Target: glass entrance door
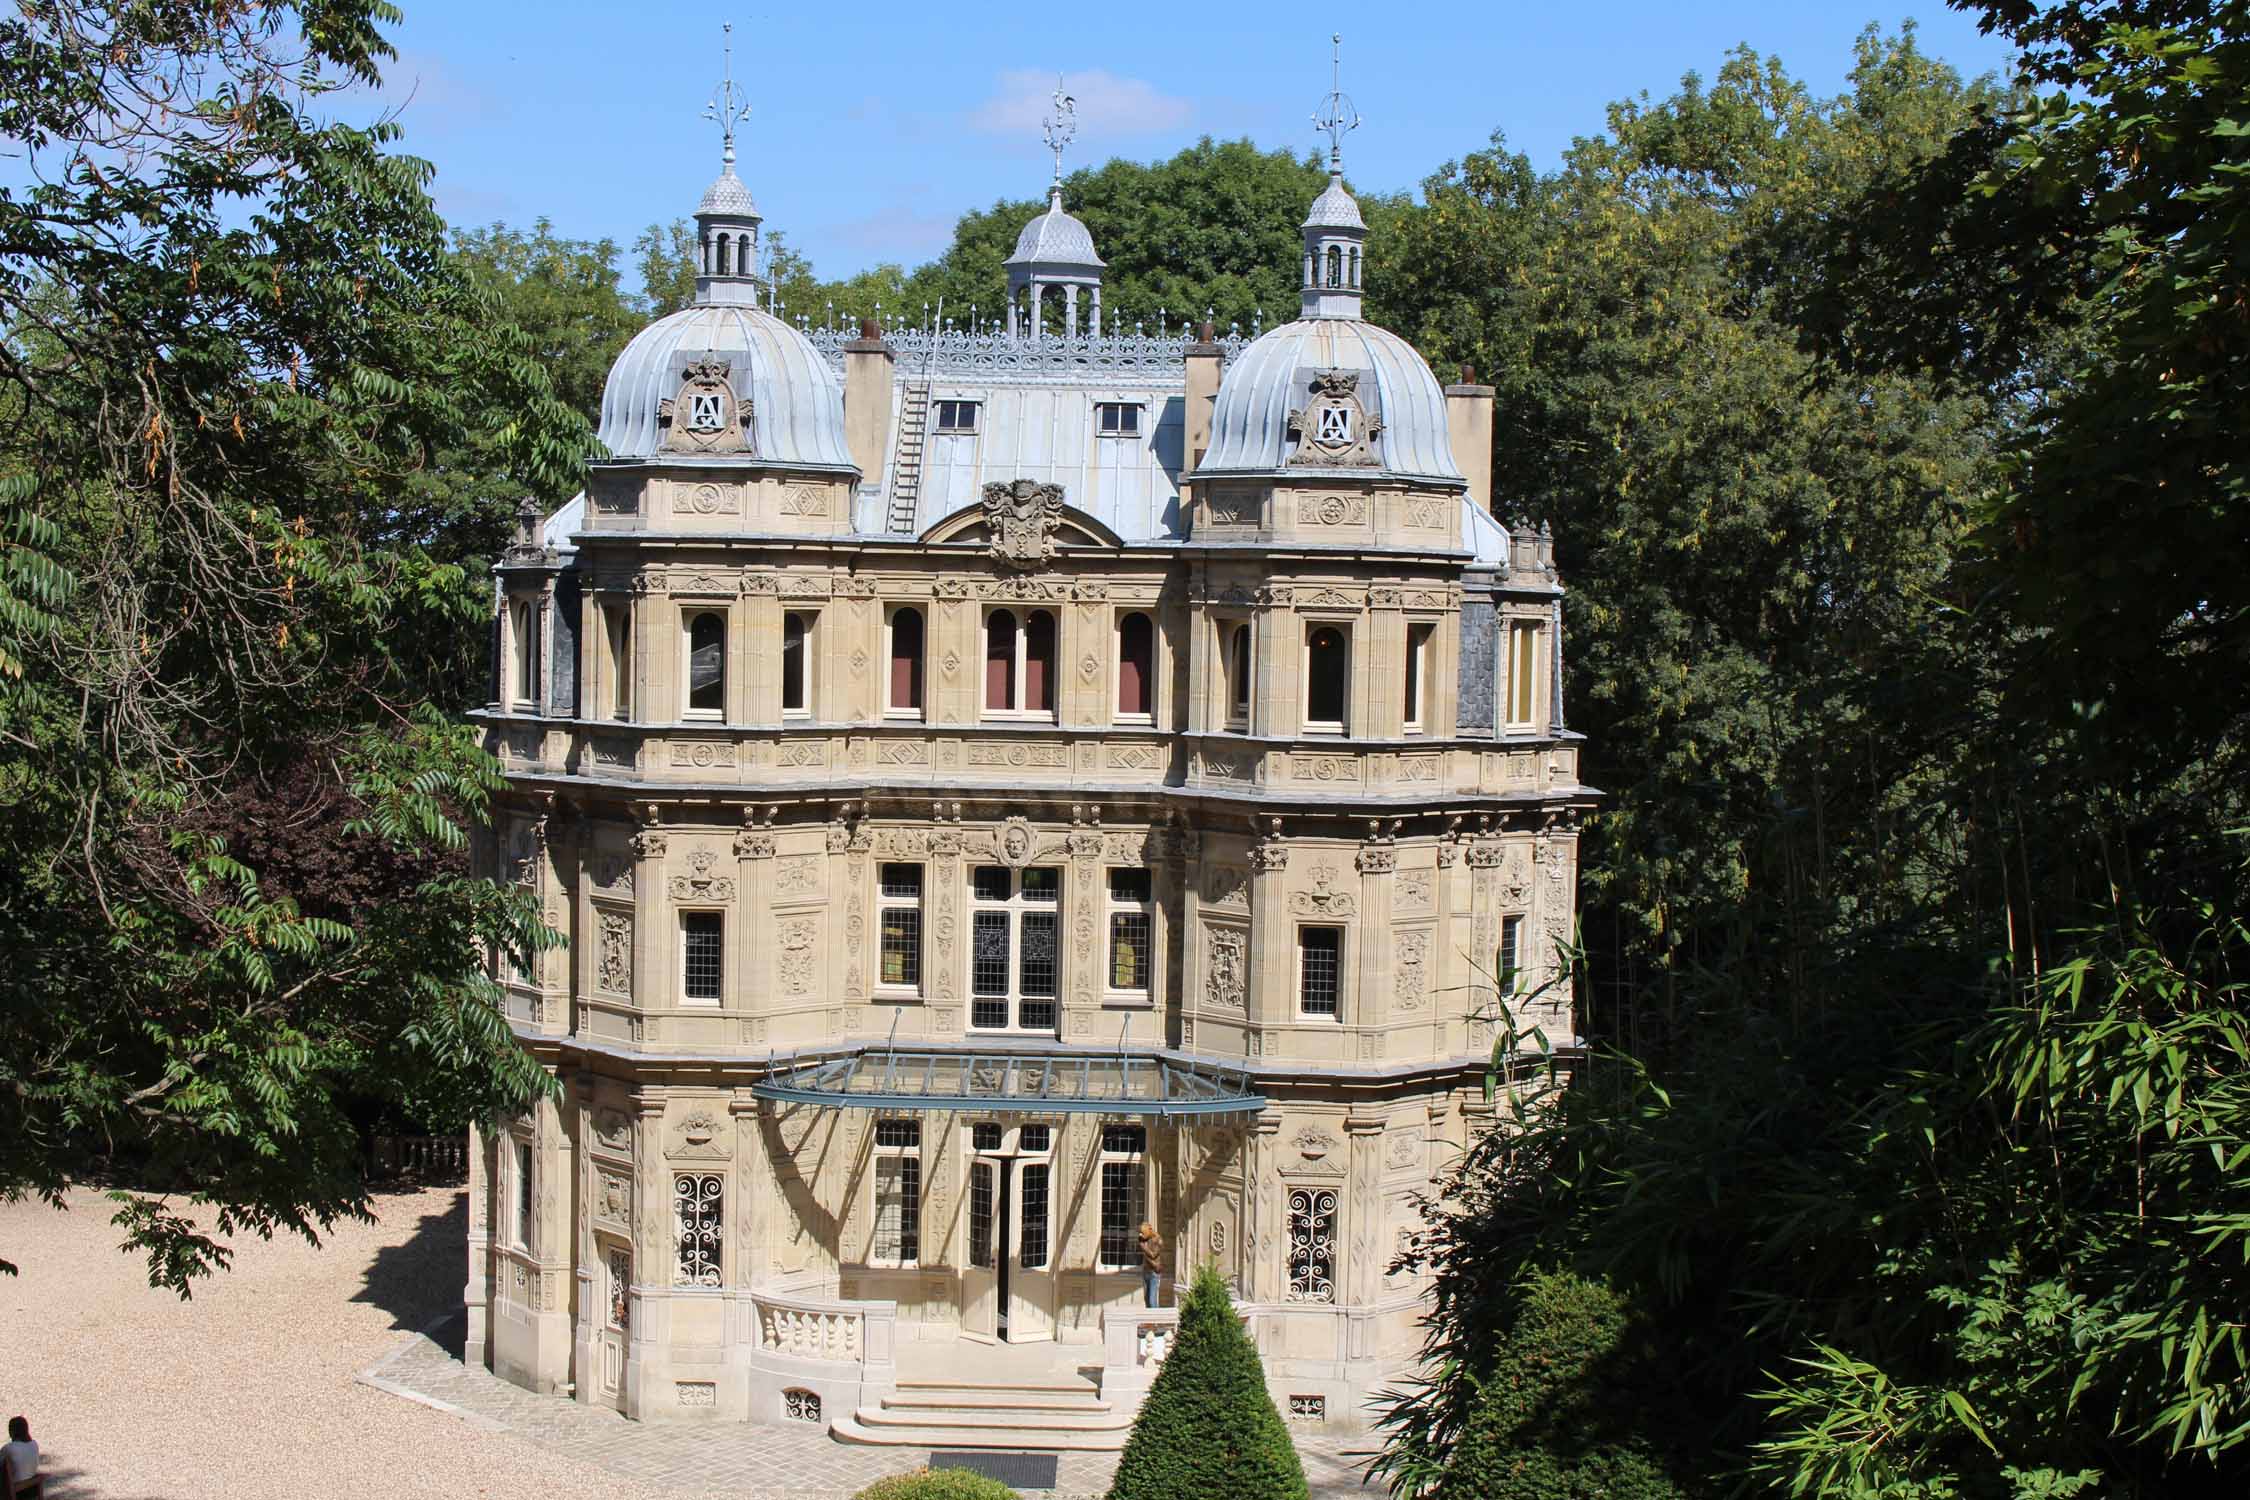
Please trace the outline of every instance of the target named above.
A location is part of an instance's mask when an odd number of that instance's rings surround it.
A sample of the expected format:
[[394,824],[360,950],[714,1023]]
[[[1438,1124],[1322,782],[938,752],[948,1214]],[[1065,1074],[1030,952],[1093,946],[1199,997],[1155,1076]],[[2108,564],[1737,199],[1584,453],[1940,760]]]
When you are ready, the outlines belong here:
[[999,1276],[997,1246],[999,1199],[999,1175],[1005,1163],[979,1156],[970,1162],[967,1198],[968,1244],[962,1283],[962,1324],[964,1335],[991,1340],[999,1335]]
[[966,1336],[1014,1342],[1046,1341],[1054,1338],[1053,1126],[1037,1123],[1005,1127],[995,1122],[973,1123],[967,1190],[968,1244],[962,1282],[962,1328]]

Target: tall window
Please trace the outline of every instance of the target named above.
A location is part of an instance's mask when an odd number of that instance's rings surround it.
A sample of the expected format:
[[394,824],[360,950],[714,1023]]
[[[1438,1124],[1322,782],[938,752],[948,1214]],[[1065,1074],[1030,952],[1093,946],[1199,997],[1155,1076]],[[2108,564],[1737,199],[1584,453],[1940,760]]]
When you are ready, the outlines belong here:
[[1347,729],[1349,668],[1349,642],[1342,627],[1316,624],[1308,629],[1305,670],[1305,731],[1312,733],[1343,734]]
[[724,711],[725,654],[725,617],[717,612],[698,612],[688,619],[685,634],[685,665],[686,693],[683,717],[720,718]]
[[722,1282],[723,1228],[723,1178],[716,1174],[684,1173],[675,1175],[676,1286],[719,1286]]
[[521,706],[534,705],[537,695],[537,611],[534,601],[527,599],[512,599],[508,609],[511,662],[509,694],[511,703]]
[[680,914],[682,966],[681,992],[684,999],[692,1001],[718,1002],[723,994],[724,917],[722,913],[711,911],[688,911]]
[[1141,1124],[1111,1124],[1102,1126],[1099,1266],[1106,1270],[1135,1269],[1138,1265],[1138,1227],[1146,1218],[1145,1160],[1146,1130]]
[[968,1255],[970,1267],[989,1270],[995,1267],[995,1201],[994,1188],[996,1168],[991,1161],[974,1161],[970,1169],[968,1203]]
[[[1044,1268],[1049,1261],[1051,1163],[1018,1159],[1017,1182],[1020,1232],[1018,1250],[1019,1264],[1026,1269]],[[1046,1149],[1048,1142],[1032,1145],[1027,1126],[1022,1147],[1025,1151]]]
[[1146,870],[1119,868],[1108,871],[1109,940],[1108,989],[1145,999],[1151,988],[1152,944],[1151,874]]
[[882,986],[918,990],[921,986],[923,865],[906,863],[885,863],[880,867],[878,898],[879,928],[879,982]]
[[613,719],[624,720],[631,718],[631,660],[629,607],[621,605],[610,605],[603,608],[609,687],[610,713]]
[[1013,1029],[1054,1033],[1059,987],[1059,924],[1061,872],[1053,868],[1012,869],[1002,866],[977,867],[972,873],[971,1025],[983,1029]]
[[1335,1018],[1340,1014],[1342,929],[1334,926],[1306,926],[1299,930],[1299,968],[1300,1014]]
[[1144,722],[1152,720],[1154,711],[1154,628],[1149,614],[1134,610],[1118,618],[1116,633],[1117,655],[1117,713],[1121,720]]
[[1332,245],[1327,248],[1326,257],[1326,285],[1330,288],[1338,288],[1342,286],[1343,266],[1342,252],[1340,247]]
[[1333,1303],[1334,1299],[1337,1194],[1332,1188],[1292,1187],[1289,1193],[1288,1255],[1289,1281],[1287,1300],[1294,1302]]
[[1227,719],[1229,729],[1247,730],[1250,718],[1253,668],[1253,638],[1251,625],[1245,622],[1231,625],[1226,631],[1225,662],[1228,685]]
[[1139,404],[1131,403],[1097,402],[1097,431],[1101,437],[1131,437],[1139,435],[1141,411]]
[[533,1147],[528,1141],[513,1140],[511,1220],[511,1242],[516,1248],[531,1252],[534,1217],[533,1172]]
[[913,1120],[885,1119],[876,1121],[874,1147],[874,1216],[869,1262],[886,1266],[913,1266],[919,1262],[920,1122]]
[[1507,633],[1505,721],[1510,728],[1530,728],[1535,726],[1534,712],[1539,699],[1538,682],[1542,654],[1541,645],[1542,628],[1535,621],[1512,621]]
[[1045,610],[1032,610],[1019,622],[1013,610],[995,609],[986,616],[986,662],[984,710],[988,716],[1053,717],[1056,616]]
[[1425,721],[1431,695],[1434,625],[1426,623],[1408,625],[1406,645],[1404,697],[1404,728],[1407,733],[1423,733],[1427,726]]
[[1498,992],[1503,998],[1518,992],[1522,964],[1521,943],[1523,920],[1522,915],[1507,915],[1502,918],[1501,937],[1494,965]]
[[781,664],[782,692],[782,711],[785,716],[806,716],[810,713],[814,614],[802,611],[788,611],[783,616]]
[[887,615],[889,672],[887,678],[885,708],[891,714],[919,717],[923,709],[924,619],[920,608],[902,605],[893,607]]
[[960,400],[941,400],[934,403],[935,430],[941,434],[968,434],[977,431],[980,402]]

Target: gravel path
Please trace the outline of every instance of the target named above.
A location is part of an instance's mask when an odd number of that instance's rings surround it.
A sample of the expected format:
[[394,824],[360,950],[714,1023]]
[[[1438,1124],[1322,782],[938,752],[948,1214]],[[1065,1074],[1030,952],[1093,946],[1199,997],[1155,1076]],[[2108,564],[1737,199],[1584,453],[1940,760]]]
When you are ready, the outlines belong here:
[[[25,1413],[44,1451],[48,1500],[384,1500],[395,1497],[530,1497],[561,1493],[639,1500],[841,1500],[880,1474],[915,1466],[925,1451],[838,1445],[821,1434],[747,1425],[653,1426],[518,1389],[458,1360],[465,1210],[460,1188],[388,1193],[376,1200],[377,1223],[344,1225],[318,1250],[296,1240],[238,1242],[233,1269],[199,1285],[191,1302],[148,1288],[142,1258],[121,1254],[100,1195],[74,1194],[67,1214],[34,1204],[0,1204],[0,1256],[17,1262],[21,1276],[0,1279],[0,1328],[15,1379],[0,1388],[0,1414]],[[1374,1500],[1382,1489],[1363,1486],[1353,1449],[1310,1438],[1299,1442],[1316,1500]],[[1056,1496],[1096,1497],[1106,1488],[1115,1455],[1064,1455]]]

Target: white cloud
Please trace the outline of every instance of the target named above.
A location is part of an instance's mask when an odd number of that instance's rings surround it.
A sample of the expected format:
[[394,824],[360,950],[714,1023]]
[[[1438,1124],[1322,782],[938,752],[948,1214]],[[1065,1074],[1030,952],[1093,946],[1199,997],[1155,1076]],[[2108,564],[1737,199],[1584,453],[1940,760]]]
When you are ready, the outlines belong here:
[[[1092,142],[1177,129],[1187,124],[1195,111],[1190,101],[1165,94],[1145,80],[1121,77],[1101,69],[1063,74],[1061,91],[1075,99],[1083,139]],[[1020,136],[1036,143],[1041,122],[1051,111],[1056,76],[1037,70],[1011,70],[1000,74],[994,93],[970,114],[971,126],[982,131]]]

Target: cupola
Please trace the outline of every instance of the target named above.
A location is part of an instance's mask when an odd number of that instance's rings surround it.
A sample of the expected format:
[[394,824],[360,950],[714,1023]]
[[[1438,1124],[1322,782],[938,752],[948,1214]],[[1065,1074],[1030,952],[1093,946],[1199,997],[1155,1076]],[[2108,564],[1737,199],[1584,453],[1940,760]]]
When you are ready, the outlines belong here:
[[1332,90],[1314,124],[1330,138],[1328,186],[1315,200],[1303,225],[1301,318],[1360,318],[1362,306],[1362,266],[1366,228],[1355,200],[1342,183],[1341,138],[1362,123],[1348,98],[1340,90],[1340,37],[1332,35]]
[[721,89],[706,107],[705,117],[720,123],[723,139],[722,172],[705,192],[694,214],[698,230],[697,305],[757,305],[765,281],[758,273],[758,232],[763,220],[747,187],[736,174],[735,126],[749,115],[749,107],[731,80],[731,39],[727,46],[727,64]]
[[[1044,310],[1049,292],[1056,294],[1063,338],[1077,338],[1101,328],[1101,278],[1104,267],[1085,224],[1065,211],[1062,198],[1062,154],[1075,135],[1075,100],[1061,90],[1059,78],[1051,113],[1043,122],[1043,137],[1055,159],[1048,211],[1026,224],[1006,265],[1009,295],[1008,336],[1040,338],[1047,322]],[[1087,320],[1080,321],[1081,292],[1086,293]]]

